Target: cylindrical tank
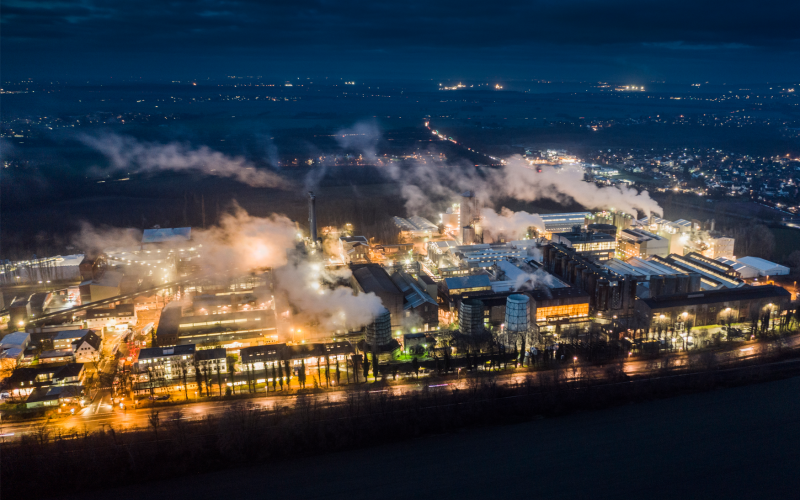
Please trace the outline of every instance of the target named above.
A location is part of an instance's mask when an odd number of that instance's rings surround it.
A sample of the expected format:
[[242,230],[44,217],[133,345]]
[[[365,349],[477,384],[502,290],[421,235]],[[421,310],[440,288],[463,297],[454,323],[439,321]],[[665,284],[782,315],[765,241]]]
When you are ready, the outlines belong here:
[[530,299],[528,296],[520,294],[512,294],[507,297],[505,316],[505,329],[510,333],[523,333],[528,331],[529,325],[529,311]]
[[477,299],[466,299],[461,302],[459,309],[459,328],[462,334],[470,335],[484,332],[484,306],[483,302]]
[[373,348],[377,346],[379,347],[388,344],[391,340],[391,316],[389,311],[383,307],[383,311],[375,318],[374,322],[367,326],[366,339],[367,343]]

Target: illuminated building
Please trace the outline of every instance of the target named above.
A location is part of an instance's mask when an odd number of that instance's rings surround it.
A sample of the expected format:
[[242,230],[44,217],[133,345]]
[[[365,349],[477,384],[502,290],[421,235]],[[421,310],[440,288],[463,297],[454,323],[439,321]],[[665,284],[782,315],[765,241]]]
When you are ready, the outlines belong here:
[[552,239],[553,243],[563,244],[565,246],[572,249],[579,254],[585,257],[602,261],[613,258],[616,251],[616,238],[606,233],[598,233],[584,230],[579,226],[575,226],[571,232],[553,234]]
[[417,216],[414,216],[407,219],[399,217],[392,217],[392,221],[400,230],[401,236],[413,238],[419,238],[430,237],[437,234],[439,229],[437,226],[425,218]]
[[351,282],[353,289],[360,293],[373,293],[381,299],[383,306],[387,308],[391,316],[391,323],[392,329],[402,328],[403,324],[404,311],[403,307],[404,303],[404,293],[398,288],[384,268],[377,264],[355,264],[350,266],[352,271]]
[[632,314],[634,302],[636,298],[637,281],[635,277],[620,275],[579,254],[575,250],[564,245],[554,243],[543,247],[544,263],[544,269],[572,286],[589,294],[589,304],[592,312],[600,312],[626,316]]
[[[778,317],[791,299],[791,293],[781,287],[772,285],[756,286],[749,286],[733,289],[725,289],[695,293],[678,294],[639,300],[636,305],[636,316],[639,324],[645,333],[652,337],[671,331],[676,334],[683,332],[685,336],[691,333],[691,328],[750,322],[754,320],[773,320]],[[706,328],[706,332],[714,330]]]
[[586,224],[587,218],[591,216],[591,212],[578,212],[574,213],[565,213],[539,214],[545,225],[545,231],[550,234],[568,231],[572,230],[576,226],[583,226]]
[[534,290],[525,294],[531,297],[530,313],[536,327],[535,331],[537,342],[547,342],[548,335],[554,335],[553,340],[557,340],[562,333],[564,327],[582,327],[587,325],[590,320],[589,316],[590,310],[589,304],[590,300],[590,295],[584,291],[577,288],[559,288],[550,290]]
[[639,229],[624,229],[619,231],[617,243],[617,253],[624,261],[633,257],[645,259],[654,255],[665,257],[669,254],[669,240],[649,232]]

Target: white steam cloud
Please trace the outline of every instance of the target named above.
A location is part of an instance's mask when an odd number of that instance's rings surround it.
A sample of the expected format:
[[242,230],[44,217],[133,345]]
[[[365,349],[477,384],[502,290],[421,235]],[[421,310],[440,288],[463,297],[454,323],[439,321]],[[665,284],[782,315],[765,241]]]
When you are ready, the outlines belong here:
[[509,158],[493,181],[499,190],[506,196],[526,201],[533,201],[537,199],[546,198],[561,202],[572,200],[590,209],[613,209],[633,214],[640,210],[649,215],[651,211],[661,216],[663,210],[649,195],[647,191],[638,192],[636,189],[624,186],[599,187],[593,183],[584,181],[584,172],[579,166],[566,166],[562,168],[541,168],[542,172],[530,167],[520,155]]
[[109,159],[112,169],[138,173],[164,171],[191,172],[199,172],[207,175],[230,178],[254,187],[282,187],[287,184],[283,178],[271,171],[257,169],[253,164],[241,156],[231,157],[204,146],[193,148],[187,144],[173,143],[167,144],[140,142],[134,138],[111,134],[96,136],[82,135],[79,140],[101,153]]
[[331,331],[361,327],[372,322],[383,309],[381,299],[373,293],[368,293],[355,295],[351,287],[336,284],[349,278],[351,273],[348,268],[337,272],[327,270],[319,263],[310,262],[306,260],[297,260],[275,270],[277,288],[285,292],[289,301],[300,313],[301,319],[310,322],[318,322],[321,328]]
[[90,255],[95,255],[118,248],[123,249],[132,248],[141,245],[142,233],[140,230],[133,228],[117,228],[105,226],[96,227],[84,221],[80,223],[80,229],[71,239],[73,245]]
[[297,232],[295,224],[285,216],[274,214],[266,218],[251,216],[243,209],[237,207],[235,213],[223,215],[219,226],[204,230],[193,230],[193,239],[201,248],[201,257],[198,262],[207,271],[231,273],[235,270],[246,272],[254,269],[273,268],[287,264],[287,250],[295,246]]
[[636,215],[639,209],[647,215],[651,213],[663,214],[661,207],[650,197],[648,192],[624,186],[599,187],[593,183],[583,181],[583,170],[577,166],[566,166],[562,168],[544,167],[541,172],[531,167],[519,155],[508,159],[501,168],[479,171],[474,165],[461,163],[452,164],[416,161],[393,165],[386,169],[389,176],[401,185],[401,193],[406,201],[406,208],[409,213],[418,213],[441,201],[457,201],[460,193],[466,190],[474,191],[477,198],[489,204],[503,198],[512,198],[525,201],[534,201],[538,199],[550,199],[563,203],[574,201],[590,209],[613,209]]
[[544,222],[538,214],[532,214],[522,211],[518,212],[514,212],[504,206],[499,214],[490,208],[485,208],[481,211],[484,239],[488,236],[490,240],[495,241],[505,238],[507,240],[517,240],[522,238],[527,234],[529,227],[534,227],[541,232],[544,232],[545,228]]
[[528,273],[520,275],[516,278],[514,288],[515,291],[521,290],[544,289],[548,289],[558,285],[558,281],[551,275],[541,269],[537,269],[534,273]]
[[[285,216],[274,214],[268,217],[256,217],[237,207],[234,212],[223,216],[218,226],[207,229],[192,229],[192,245],[198,254],[196,262],[204,272],[234,277],[255,270],[273,268],[277,292],[285,293],[290,302],[300,313],[300,320],[319,324],[321,328],[331,331],[361,327],[371,322],[383,310],[381,300],[373,293],[355,295],[352,288],[340,285],[351,275],[349,269],[334,271],[325,269],[321,264],[297,257],[290,260],[288,252],[295,248],[297,235],[296,225]],[[130,250],[141,246],[141,232],[137,230],[103,227],[97,228],[85,223],[73,240],[77,247],[98,253],[115,249]]]
[[[532,168],[522,157],[515,155],[507,159],[500,169],[479,169],[469,162],[453,163],[438,162],[434,160],[391,163],[383,170],[389,177],[399,183],[407,212],[414,214],[420,213],[439,203],[457,201],[461,191],[472,190],[478,199],[488,203],[494,203],[501,198],[512,198],[525,201],[534,201],[538,199],[550,199],[562,203],[574,201],[589,209],[612,209],[636,215],[638,211],[660,215],[664,212],[646,190],[641,191],[625,186],[612,186],[600,187],[593,183],[584,181],[584,173],[582,167],[569,165],[558,168]],[[380,131],[375,123],[359,122],[351,128],[340,131],[336,137],[342,147],[360,150],[368,158],[376,158],[376,147],[380,137]]]

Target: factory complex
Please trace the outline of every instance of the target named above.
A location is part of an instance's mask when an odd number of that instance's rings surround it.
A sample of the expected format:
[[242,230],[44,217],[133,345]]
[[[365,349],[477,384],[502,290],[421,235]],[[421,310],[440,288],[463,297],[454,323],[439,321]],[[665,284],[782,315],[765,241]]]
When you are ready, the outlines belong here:
[[[508,231],[500,237],[486,223],[481,202],[470,190],[441,214],[438,225],[420,216],[392,218],[398,243],[382,244],[368,235],[353,234],[352,226],[317,228],[318,199],[310,193],[308,233],[298,223],[296,245],[286,250],[291,267],[314,270],[297,278],[307,289],[289,291],[278,267],[224,274],[204,272],[203,250],[188,227],[146,230],[140,244],[133,248],[111,248],[98,254],[46,260],[40,266],[20,265],[10,271],[36,277],[58,272],[75,274],[77,283],[65,289],[15,297],[6,309],[16,334],[0,354],[8,366],[57,366],[92,362],[104,349],[123,341],[131,345],[122,362],[136,374],[130,385],[140,395],[188,377],[223,380],[231,370],[251,370],[254,382],[270,383],[311,370],[348,376],[357,362],[391,364],[411,357],[448,356],[476,345],[498,345],[507,351],[539,349],[594,340],[622,343],[632,352],[655,342],[661,350],[680,350],[711,346],[721,341],[751,334],[760,325],[779,322],[793,296],[773,280],[789,272],[788,268],[757,258],[733,256],[734,239],[714,231],[714,222],[639,218],[620,212],[574,212],[536,215],[536,224]],[[354,325],[337,306],[317,305],[317,295],[338,297],[343,303],[371,304],[371,313],[357,308],[346,314],[366,317]]]

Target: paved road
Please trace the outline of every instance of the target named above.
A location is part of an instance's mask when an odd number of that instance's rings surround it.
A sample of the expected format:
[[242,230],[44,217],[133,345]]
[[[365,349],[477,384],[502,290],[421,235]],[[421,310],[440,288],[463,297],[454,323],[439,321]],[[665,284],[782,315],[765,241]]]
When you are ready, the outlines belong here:
[[[107,426],[122,429],[148,426],[151,409],[123,409],[114,405],[109,391],[100,391],[91,404],[75,415],[48,420],[40,419],[22,422],[8,422],[2,426],[3,439],[15,439],[26,433],[33,433],[46,424],[52,433],[68,434],[99,430]],[[344,386],[339,390],[332,390],[324,393],[302,396],[281,394],[238,400],[241,404],[253,404],[272,409],[277,405],[292,407],[300,397],[323,402],[335,402],[343,400],[352,386]],[[167,418],[195,419],[222,413],[235,403],[229,400],[185,404],[158,408],[160,415]],[[387,391],[400,395],[424,389],[432,383],[444,390],[466,387],[466,379],[431,382],[426,376],[416,380],[410,380],[396,385],[378,386],[374,390]],[[566,364],[562,372],[566,379],[588,377],[597,380],[606,379],[608,366],[574,366]],[[722,366],[728,363],[757,356],[763,344],[751,344],[744,347],[729,351],[723,351],[716,354],[718,362]],[[631,360],[624,363],[624,370],[629,376],[645,375],[660,367],[666,361],[662,358],[658,360]],[[531,372],[521,369],[516,371],[501,373],[496,377],[499,384],[518,384],[531,377],[550,376],[552,371]],[[687,354],[681,353],[672,356],[669,365],[671,369],[679,371],[687,366]],[[790,345],[795,348],[800,342],[800,335],[790,339]],[[370,385],[360,386],[368,389]]]

